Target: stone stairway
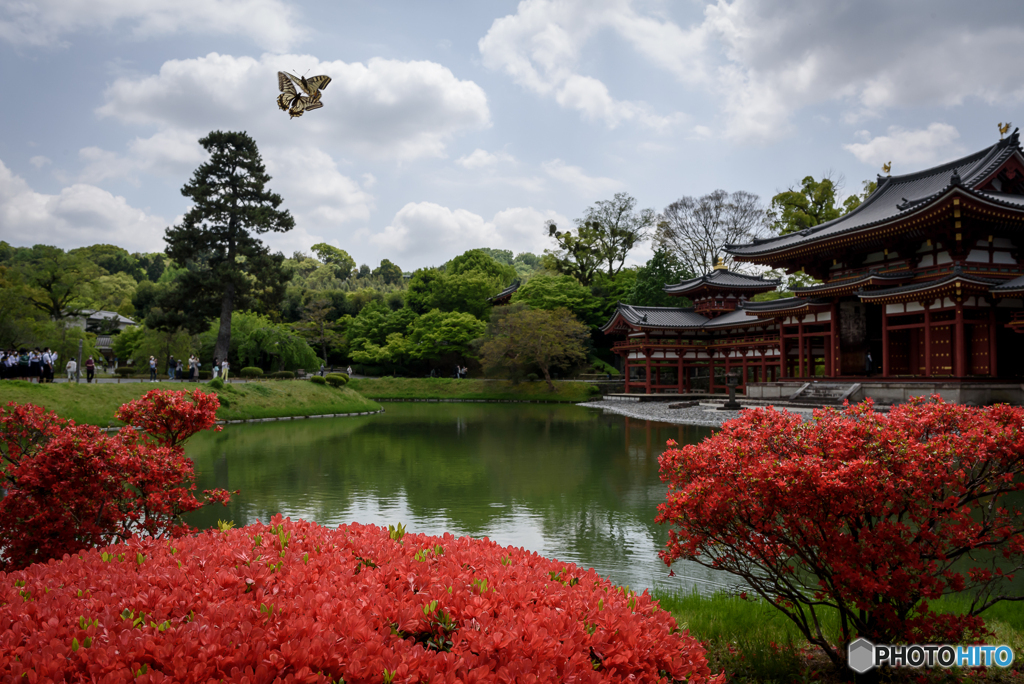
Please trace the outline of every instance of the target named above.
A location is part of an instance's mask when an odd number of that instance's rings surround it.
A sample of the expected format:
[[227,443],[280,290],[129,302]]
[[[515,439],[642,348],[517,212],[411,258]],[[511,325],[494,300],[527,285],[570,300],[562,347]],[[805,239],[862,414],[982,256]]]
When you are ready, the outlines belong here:
[[821,381],[814,381],[803,384],[796,392],[789,396],[788,401],[797,404],[820,405],[841,405],[843,401],[852,397],[861,387],[861,383],[841,383]]

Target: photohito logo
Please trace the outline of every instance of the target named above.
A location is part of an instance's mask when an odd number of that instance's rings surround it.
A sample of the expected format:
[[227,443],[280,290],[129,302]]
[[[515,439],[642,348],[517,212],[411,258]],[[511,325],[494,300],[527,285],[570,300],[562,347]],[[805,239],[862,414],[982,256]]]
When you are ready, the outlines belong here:
[[860,675],[875,667],[886,665],[893,667],[983,667],[997,666],[1003,668],[1009,667],[1014,661],[1014,652],[1009,646],[975,645],[970,646],[936,645],[876,645],[862,638],[848,644],[848,666]]

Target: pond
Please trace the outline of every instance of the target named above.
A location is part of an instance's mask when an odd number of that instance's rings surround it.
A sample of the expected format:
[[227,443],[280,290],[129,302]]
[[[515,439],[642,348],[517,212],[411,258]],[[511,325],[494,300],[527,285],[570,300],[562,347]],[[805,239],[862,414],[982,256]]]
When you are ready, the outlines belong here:
[[189,515],[188,523],[202,528],[213,527],[220,518],[240,526],[279,514],[334,526],[343,523],[404,524],[410,532],[487,537],[503,545],[521,546],[550,558],[576,563],[633,588],[697,588],[703,592],[736,585],[730,576],[690,563],[676,562],[674,578],[656,555],[667,539],[667,529],[654,523],[658,504],[665,500],[666,485],[659,480],[657,459],[669,438],[682,444],[696,442],[710,434],[710,429],[640,421],[572,405],[420,403],[388,403],[384,414],[354,418],[321,419],[226,426],[222,432],[196,435],[185,450],[195,463],[199,490],[217,487],[242,491],[227,508],[212,506]]

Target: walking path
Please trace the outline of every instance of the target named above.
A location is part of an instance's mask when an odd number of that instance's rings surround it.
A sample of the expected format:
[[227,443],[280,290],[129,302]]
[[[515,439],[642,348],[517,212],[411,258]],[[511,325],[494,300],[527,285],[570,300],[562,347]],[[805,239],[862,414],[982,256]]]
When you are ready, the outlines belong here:
[[[726,421],[738,417],[739,411],[718,411],[718,404],[704,404],[694,407],[675,409],[669,409],[671,401],[659,402],[631,402],[599,400],[578,404],[582,406],[596,408],[633,418],[669,423],[713,427],[719,427]],[[803,414],[805,420],[810,418],[813,408],[785,408],[790,412]]]

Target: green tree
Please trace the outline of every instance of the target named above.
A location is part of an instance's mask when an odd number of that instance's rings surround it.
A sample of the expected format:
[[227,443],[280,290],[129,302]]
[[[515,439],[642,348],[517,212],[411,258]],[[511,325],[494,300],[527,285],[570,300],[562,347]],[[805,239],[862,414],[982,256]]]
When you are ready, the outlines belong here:
[[499,263],[510,266],[514,264],[513,253],[511,250],[506,250],[490,248],[480,248],[480,250]]
[[138,260],[125,249],[113,245],[103,244],[98,244],[85,247],[69,250],[69,254],[82,257],[101,268],[109,275],[124,273],[132,277],[136,281],[142,280],[146,275],[145,271],[141,268]]
[[269,300],[283,295],[284,277],[282,269],[283,255],[273,255],[256,236],[270,231],[285,232],[294,228],[294,221],[288,211],[278,209],[283,200],[279,195],[266,189],[269,179],[255,141],[245,133],[215,131],[199,141],[212,157],[195,171],[192,178],[180,191],[194,203],[179,225],[166,229],[167,256],[188,268],[178,279],[178,310],[191,312],[190,320],[193,328],[206,316],[219,314],[219,327],[214,356],[226,359],[230,348],[232,312],[249,298]]
[[553,270],[575,276],[583,285],[589,285],[599,269],[606,267],[606,273],[613,277],[620,271],[629,252],[636,246],[646,240],[655,224],[656,215],[653,209],[636,210],[637,200],[626,193],[616,193],[612,200],[599,201],[585,211],[584,217],[575,221],[577,231],[560,232],[553,223],[548,226],[549,236],[555,239],[558,248],[544,251]]
[[487,250],[479,249],[472,249],[454,258],[445,265],[444,271],[445,275],[458,275],[473,272],[482,274],[496,281],[496,286],[503,287],[511,283],[516,277],[515,269],[509,265],[494,259]]
[[328,357],[328,347],[334,348],[341,345],[344,340],[335,321],[332,317],[333,307],[329,299],[322,294],[309,299],[303,307],[302,318],[300,322],[293,324],[293,329],[310,344],[319,347],[325,364]]
[[[299,368],[310,369],[318,368],[320,363],[315,352],[308,343],[284,324],[275,323],[265,316],[257,316],[251,321],[252,327],[238,344],[238,357],[242,364],[258,366],[268,370],[295,370]],[[215,354],[215,358],[226,358]]]
[[412,324],[409,335],[410,347],[410,354],[414,359],[429,360],[453,360],[469,356],[472,343],[483,335],[486,329],[486,324],[470,314],[461,312],[445,312],[435,309],[417,318]]
[[523,305],[512,304],[495,311],[487,329],[487,334],[480,348],[480,359],[485,368],[507,370],[514,381],[518,380],[528,367],[536,367],[541,371],[551,391],[555,390],[551,377],[551,368],[581,363],[587,359],[586,343],[589,338],[588,328],[565,309],[549,311],[528,308]]
[[17,256],[21,276],[28,289],[28,297],[33,306],[46,313],[51,319],[58,321],[68,316],[77,316],[83,308],[87,308],[85,297],[89,283],[102,272],[99,268],[80,255],[68,254],[59,248],[45,245],[36,245]]
[[828,176],[817,182],[813,176],[805,176],[798,189],[791,188],[774,196],[769,210],[770,229],[781,236],[830,221],[842,215],[844,211],[835,203],[838,190],[836,183]]
[[355,261],[345,250],[323,243],[317,243],[310,248],[317,256],[321,262],[335,266],[341,279],[348,279],[352,275],[355,268]]
[[592,294],[590,288],[583,286],[573,276],[563,275],[537,275],[522,285],[512,297],[511,302],[524,304],[533,309],[546,310],[564,309],[570,311],[577,318],[593,325],[601,323],[602,302]]
[[387,259],[383,259],[378,268],[372,271],[372,275],[380,277],[386,284],[396,284],[401,282],[403,278],[403,273],[400,267]]
[[844,200],[843,205],[845,214],[849,213],[858,207],[877,189],[877,181],[864,180],[862,186],[862,191],[859,195],[855,194],[851,195]]
[[683,298],[669,296],[663,290],[663,286],[677,283],[682,280],[696,277],[688,271],[674,254],[663,247],[659,247],[645,265],[639,268],[631,291],[626,300],[630,304],[641,306],[674,307],[689,306],[689,301]]

